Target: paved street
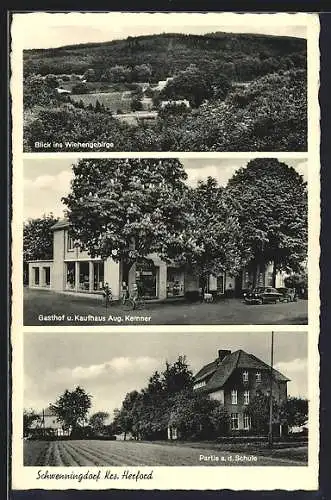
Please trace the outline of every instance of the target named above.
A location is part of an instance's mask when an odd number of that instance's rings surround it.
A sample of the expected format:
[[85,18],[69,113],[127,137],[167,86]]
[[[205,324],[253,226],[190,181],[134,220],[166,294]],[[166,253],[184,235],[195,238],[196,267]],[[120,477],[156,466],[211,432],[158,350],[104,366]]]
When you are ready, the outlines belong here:
[[[274,450],[287,454],[286,459],[279,456],[268,456],[271,451],[265,450],[265,455],[252,452],[223,451],[205,448],[192,448],[181,444],[173,446],[159,443],[147,443],[131,441],[114,441],[79,440],[75,441],[29,441],[24,443],[24,464],[32,466],[167,466],[196,466],[207,465],[218,466],[222,465],[233,466],[305,466],[307,461],[288,458],[293,450]],[[306,447],[302,447],[302,456],[307,452]]]
[[133,311],[124,311],[120,305],[111,305],[107,309],[100,298],[96,299],[82,296],[67,295],[49,291],[33,290],[25,288],[24,293],[24,325],[93,325],[97,326],[104,325],[143,325],[168,324],[179,325],[188,324],[192,325],[199,324],[205,325],[230,324],[295,324],[302,325],[307,324],[308,315],[307,310],[308,300],[302,300],[292,303],[285,303],[258,305],[246,305],[242,300],[234,299],[218,303],[189,304],[184,302],[174,303],[147,303],[146,308]]

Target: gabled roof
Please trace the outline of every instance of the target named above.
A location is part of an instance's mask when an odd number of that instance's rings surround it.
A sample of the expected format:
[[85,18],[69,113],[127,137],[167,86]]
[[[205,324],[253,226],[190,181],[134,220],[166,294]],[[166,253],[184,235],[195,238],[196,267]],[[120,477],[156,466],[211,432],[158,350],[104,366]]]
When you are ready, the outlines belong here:
[[[195,382],[201,381],[211,376],[206,385],[203,389],[208,391],[222,388],[231,375],[237,368],[244,369],[270,370],[270,367],[265,363],[253,355],[249,354],[242,350],[239,350],[225,356],[222,360],[217,359],[211,363],[204,366],[194,377]],[[275,380],[287,382],[289,379],[273,368],[273,375]]]
[[62,218],[64,219],[61,219],[57,222],[51,227],[51,230],[55,231],[56,230],[63,229],[69,227],[69,223],[68,219]]

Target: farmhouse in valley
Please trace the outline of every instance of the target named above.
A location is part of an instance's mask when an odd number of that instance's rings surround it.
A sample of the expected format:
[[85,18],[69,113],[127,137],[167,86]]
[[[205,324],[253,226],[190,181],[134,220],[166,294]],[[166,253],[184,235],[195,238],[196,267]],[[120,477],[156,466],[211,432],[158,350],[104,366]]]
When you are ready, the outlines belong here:
[[[211,398],[220,402],[228,412],[230,419],[230,433],[234,434],[238,431],[249,431],[251,427],[251,420],[246,411],[248,405],[258,392],[269,396],[272,382],[272,395],[279,408],[287,399],[287,383],[289,379],[274,368],[271,374],[271,367],[255,356],[242,350],[233,351],[227,350],[219,350],[217,359],[202,367],[194,377],[194,391],[200,391],[206,394]],[[284,422],[277,413],[273,419],[273,427],[275,434],[282,435]],[[168,439],[178,439],[178,433],[176,427],[168,427]]]
[[[62,219],[53,226],[53,260],[29,261],[29,288],[48,289],[61,292],[100,294],[105,282],[109,284],[115,299],[120,297],[122,281],[127,281],[130,290],[133,284],[137,283],[146,299],[157,299],[162,300],[172,297],[183,297],[186,292],[198,291],[200,285],[199,278],[178,265],[165,263],[155,254],[151,254],[145,259],[133,265],[130,269],[126,270],[124,264],[116,262],[111,258],[104,260],[100,258],[91,258],[88,253],[77,247],[70,234],[68,220]],[[217,276],[210,276],[207,285],[207,291],[230,296],[235,295],[240,296],[242,290],[248,288],[253,281],[253,271],[248,268],[242,271],[239,276],[233,276],[229,273],[223,272]],[[258,286],[272,286],[272,264],[259,272]],[[276,278],[276,287],[284,286],[284,275],[278,274]]]
[[53,411],[49,408],[47,408],[42,410],[42,411],[38,416],[39,418],[32,423],[31,428],[31,432],[33,433],[49,435],[58,437],[63,436],[70,436],[71,428],[65,429],[62,425],[57,419],[57,417]]
[[186,99],[183,99],[179,100],[171,100],[161,101],[160,105],[161,109],[165,108],[167,106],[179,106],[183,105],[188,108],[190,108],[190,104],[188,100]]

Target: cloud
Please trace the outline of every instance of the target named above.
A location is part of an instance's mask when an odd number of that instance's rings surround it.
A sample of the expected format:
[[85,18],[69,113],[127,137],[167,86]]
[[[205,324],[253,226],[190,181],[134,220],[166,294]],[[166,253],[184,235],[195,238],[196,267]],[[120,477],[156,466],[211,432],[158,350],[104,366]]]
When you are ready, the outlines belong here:
[[77,366],[73,368],[60,368],[52,372],[48,372],[47,377],[50,383],[55,382],[57,383],[66,382],[78,383],[85,380],[90,380],[103,378],[105,376],[110,378],[114,376],[126,376],[134,373],[138,374],[145,373],[149,373],[159,365],[159,360],[151,357],[139,357],[135,358],[129,357],[116,357],[101,364],[85,366]]
[[25,179],[25,189],[31,189],[50,190],[57,192],[63,193],[64,191],[68,191],[70,184],[73,175],[71,170],[64,170],[55,175],[41,175],[32,180],[30,179]]

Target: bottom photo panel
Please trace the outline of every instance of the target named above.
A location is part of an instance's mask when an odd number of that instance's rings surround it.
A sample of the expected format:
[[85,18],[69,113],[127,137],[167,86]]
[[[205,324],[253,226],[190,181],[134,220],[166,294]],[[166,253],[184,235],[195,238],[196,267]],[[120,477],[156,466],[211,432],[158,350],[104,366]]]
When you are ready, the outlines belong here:
[[[37,474],[51,474],[51,467],[83,467],[232,466],[260,466],[303,467],[308,466],[308,413],[307,332],[267,332],[251,332],[163,333],[120,332],[104,333],[24,333],[24,398],[22,412],[23,467],[48,467],[45,473],[42,468]],[[100,480],[106,472],[122,480],[122,474],[131,474],[130,469],[118,473],[99,468]],[[154,474],[153,469],[144,475]]]

